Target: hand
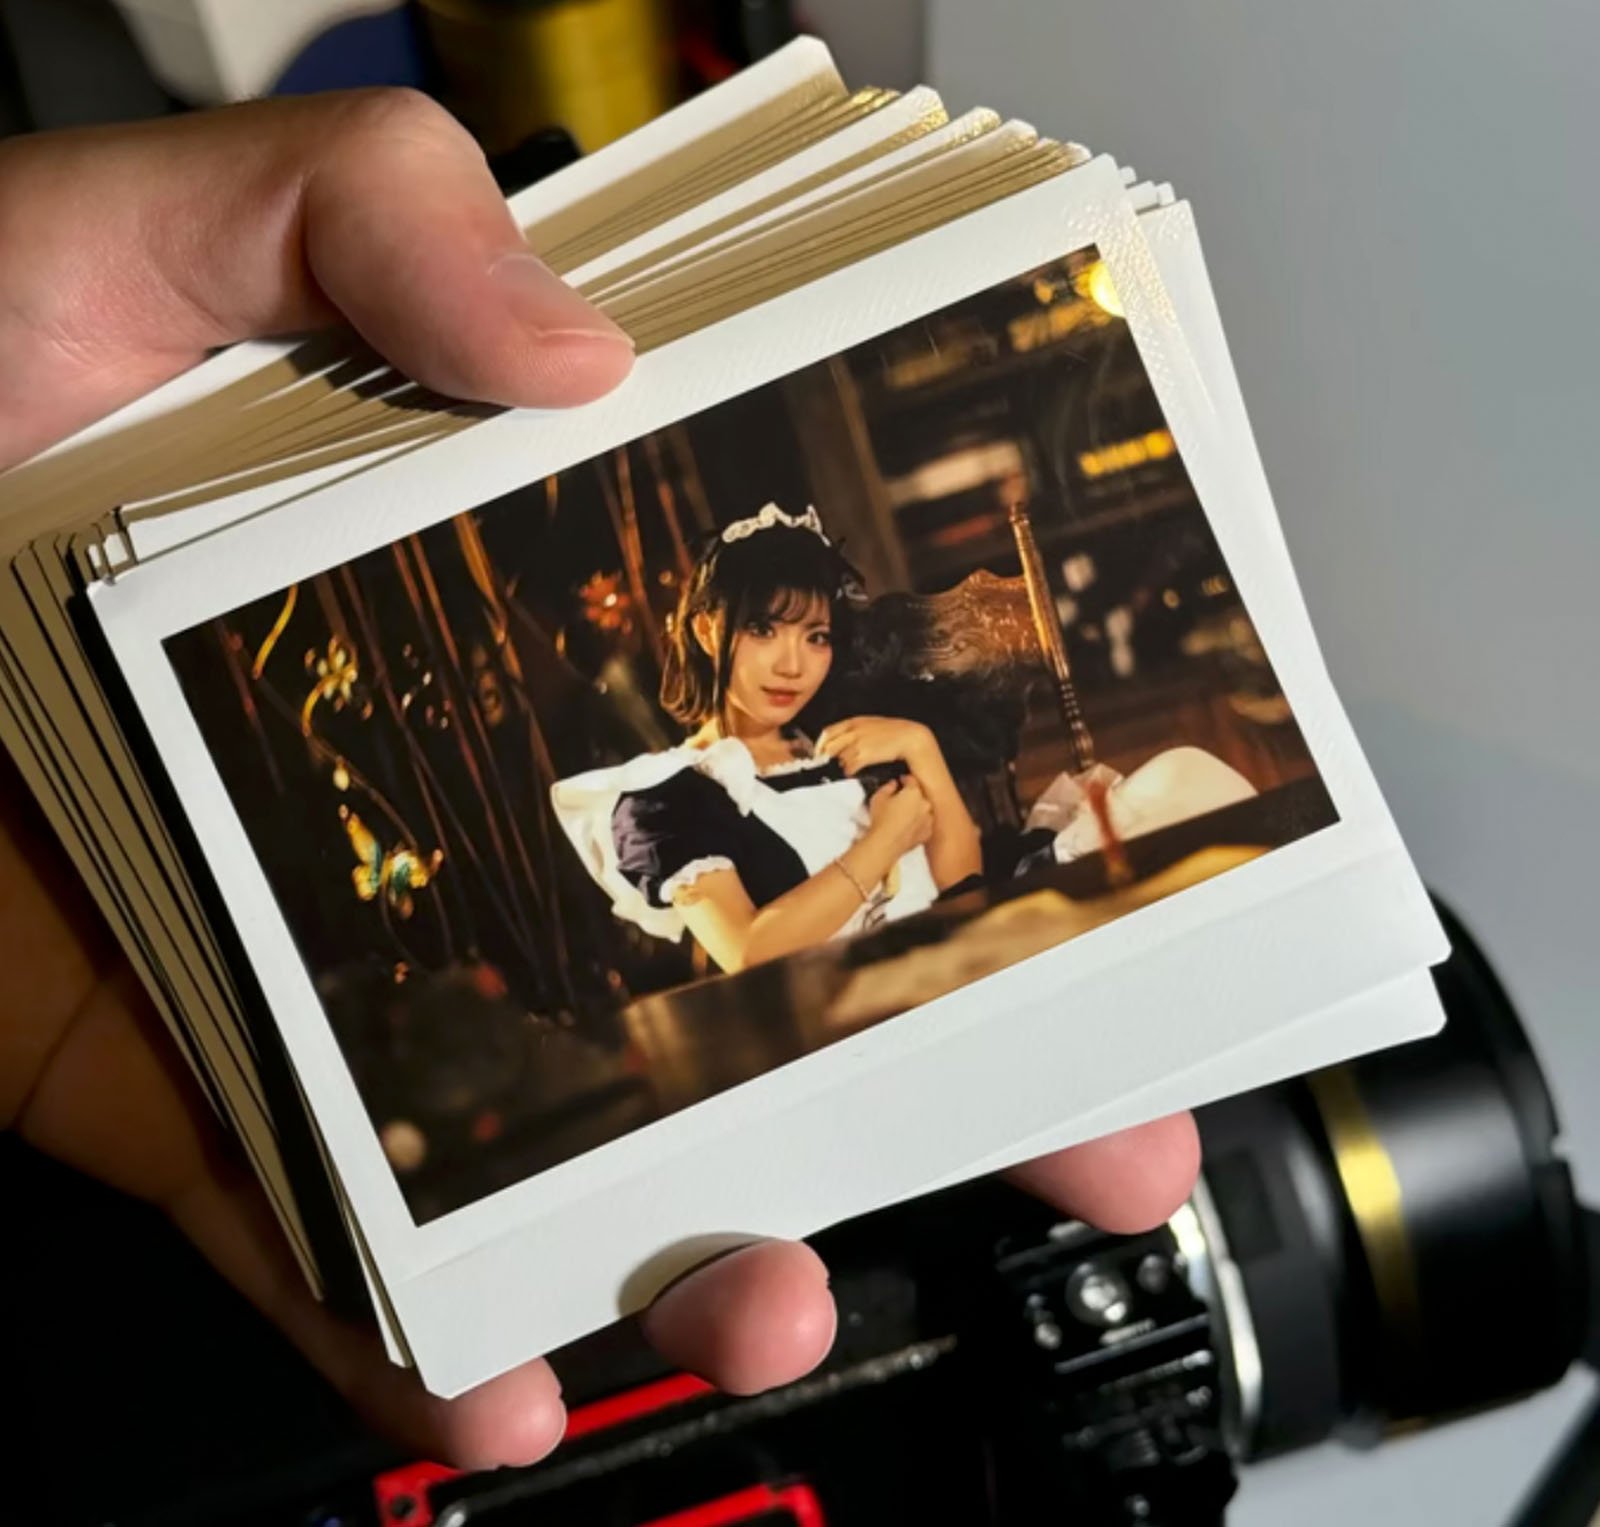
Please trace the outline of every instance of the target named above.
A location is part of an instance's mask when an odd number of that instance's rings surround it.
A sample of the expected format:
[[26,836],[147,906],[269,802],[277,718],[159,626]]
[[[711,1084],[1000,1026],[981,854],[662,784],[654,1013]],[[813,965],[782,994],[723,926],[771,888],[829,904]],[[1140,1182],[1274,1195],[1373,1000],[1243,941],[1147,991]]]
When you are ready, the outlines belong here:
[[824,756],[837,760],[851,777],[866,768],[892,762],[903,762],[915,776],[935,762],[942,766],[943,760],[933,733],[924,725],[906,719],[867,716],[848,719],[825,727],[818,738],[817,751]]
[[[160,123],[0,142],[0,467],[36,451],[198,362],[211,346],[346,319],[404,372],[441,392],[512,405],[558,406],[597,397],[628,373],[631,348],[615,328],[529,256],[473,143],[443,112],[415,94],[376,92],[262,103]],[[0,1116],[42,1151],[156,1204],[375,1422],[416,1452],[468,1468],[532,1461],[554,1446],[565,1422],[557,1382],[543,1360],[530,1363],[448,1403],[387,1362],[375,1333],[338,1323],[308,1292],[251,1177],[237,1162],[20,783],[0,755],[0,967],[9,973],[0,1001]],[[823,1266],[805,1246],[765,1243],[704,1266],[660,1297],[642,1324],[665,1358],[737,1393],[795,1380],[826,1354],[835,1321]],[[1017,1179],[1065,1211],[1116,1231],[1159,1224],[1190,1191],[1198,1158],[1193,1124],[1185,1115],[1061,1153],[1018,1171]]]
[[895,862],[907,852],[928,842],[934,828],[934,813],[925,793],[913,777],[889,782],[875,792],[868,804],[870,818],[869,837],[876,837],[883,841]]
[[445,394],[507,405],[558,406],[591,400],[616,386],[633,364],[628,337],[530,254],[473,140],[427,98],[408,91],[364,91],[259,103],[179,119],[0,140],[0,469],[15,462],[188,369],[216,345],[346,321],[410,378]]

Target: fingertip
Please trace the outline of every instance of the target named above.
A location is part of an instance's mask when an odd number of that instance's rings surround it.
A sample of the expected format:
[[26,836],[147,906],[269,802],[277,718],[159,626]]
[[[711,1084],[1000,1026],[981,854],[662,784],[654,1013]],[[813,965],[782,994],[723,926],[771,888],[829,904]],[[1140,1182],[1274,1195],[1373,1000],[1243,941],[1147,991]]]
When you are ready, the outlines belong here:
[[624,335],[596,332],[532,330],[522,346],[507,346],[499,355],[487,348],[474,353],[471,373],[463,378],[461,395],[512,407],[547,408],[575,406],[597,400],[617,387],[630,374],[636,357],[632,345]]
[[727,1393],[749,1395],[795,1381],[821,1362],[831,1347],[838,1322],[825,1267],[812,1249],[799,1243],[764,1242],[726,1256],[694,1272],[663,1294],[641,1319],[646,1336],[666,1360],[704,1378]]
[[1164,1223],[1192,1193],[1201,1163],[1201,1142],[1192,1114],[1182,1112],[1026,1163],[1006,1174],[1015,1184],[1060,1209],[1114,1234],[1142,1233]]
[[[473,395],[524,407],[566,406],[592,401],[613,389],[630,373],[635,357],[635,346],[627,332],[562,279],[538,257],[521,249],[493,260],[484,281],[494,321],[501,331],[469,354]],[[507,373],[498,382],[489,372],[499,363]],[[521,336],[521,344],[510,341],[513,333]],[[491,342],[501,337],[503,348]]]
[[466,1470],[527,1466],[545,1457],[559,1445],[566,1431],[567,1414],[553,1370],[543,1360],[525,1365],[440,1405],[433,1427],[437,1437],[436,1455],[445,1463]]

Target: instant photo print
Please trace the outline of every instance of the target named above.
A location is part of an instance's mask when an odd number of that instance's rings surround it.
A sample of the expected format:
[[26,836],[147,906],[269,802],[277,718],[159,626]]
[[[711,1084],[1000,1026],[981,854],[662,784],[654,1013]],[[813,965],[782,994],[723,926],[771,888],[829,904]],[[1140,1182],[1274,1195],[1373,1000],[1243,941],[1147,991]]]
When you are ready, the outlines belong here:
[[494,411],[424,394],[344,335],[237,348],[1,481],[5,737],[206,1090],[247,1151],[314,1287],[353,1267],[393,1358],[448,1395],[633,1311],[697,1261],[760,1236],[792,1237],[1057,1147],[1433,1030],[1443,937],[1320,659],[1252,437],[1188,205],[1105,157],[981,109],[952,116],[934,92],[848,91],[819,43],[802,41],[512,200],[533,247],[631,332],[640,359],[616,393],[572,412]]

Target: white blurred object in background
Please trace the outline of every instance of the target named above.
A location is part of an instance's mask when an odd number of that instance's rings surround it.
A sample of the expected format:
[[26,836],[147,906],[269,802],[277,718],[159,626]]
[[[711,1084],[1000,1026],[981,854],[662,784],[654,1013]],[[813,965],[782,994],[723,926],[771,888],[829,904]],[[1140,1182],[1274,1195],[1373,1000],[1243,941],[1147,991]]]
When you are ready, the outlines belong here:
[[306,47],[339,23],[397,9],[401,0],[114,0],[158,80],[179,99],[202,107],[269,94]]

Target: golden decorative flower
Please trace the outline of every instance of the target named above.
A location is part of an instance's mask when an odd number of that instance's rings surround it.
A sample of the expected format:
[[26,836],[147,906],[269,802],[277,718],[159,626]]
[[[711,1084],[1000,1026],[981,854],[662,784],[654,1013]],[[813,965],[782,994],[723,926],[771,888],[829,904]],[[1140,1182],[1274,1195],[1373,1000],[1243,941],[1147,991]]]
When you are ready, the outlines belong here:
[[585,620],[598,629],[625,634],[631,631],[633,626],[633,601],[625,587],[622,573],[596,573],[578,590]]
[[342,710],[356,700],[355,687],[360,676],[359,662],[354,651],[335,635],[329,639],[325,656],[319,657],[313,652],[307,652],[306,666],[313,676],[313,686],[304,703],[301,715],[302,732],[307,736],[311,735],[313,715],[317,706],[324,701],[331,702],[335,710]]

